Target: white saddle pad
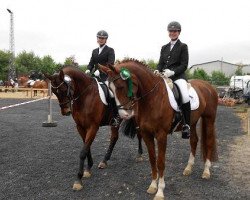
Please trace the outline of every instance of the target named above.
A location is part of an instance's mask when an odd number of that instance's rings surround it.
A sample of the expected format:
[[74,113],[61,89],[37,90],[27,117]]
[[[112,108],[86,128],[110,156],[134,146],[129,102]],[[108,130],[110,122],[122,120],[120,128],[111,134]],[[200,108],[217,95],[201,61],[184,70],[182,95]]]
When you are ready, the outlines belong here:
[[[199,98],[196,92],[193,87],[190,87],[189,92],[190,102],[191,106],[191,110],[196,110],[199,106]],[[171,106],[174,110],[179,112],[180,111],[177,103],[174,97],[173,91],[171,89],[165,79],[164,80],[168,93],[168,95]]]
[[33,86],[35,82],[34,80],[31,80],[27,81],[27,85],[28,84],[31,86]]
[[[102,102],[106,105],[108,105],[105,95],[105,94],[101,86],[99,85],[101,84],[105,84],[103,83],[97,82],[99,81],[95,78],[96,81],[98,86],[99,95]],[[111,97],[113,98],[114,96],[111,90],[108,88],[110,96]],[[107,82],[104,83],[107,85]]]

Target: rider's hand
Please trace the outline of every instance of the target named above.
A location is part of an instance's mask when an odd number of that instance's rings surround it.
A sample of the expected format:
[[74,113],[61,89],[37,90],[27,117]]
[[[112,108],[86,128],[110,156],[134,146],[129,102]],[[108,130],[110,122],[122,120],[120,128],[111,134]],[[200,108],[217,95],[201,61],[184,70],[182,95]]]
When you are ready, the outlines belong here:
[[100,76],[100,74],[99,70],[96,70],[94,73],[95,76],[98,77]]
[[88,68],[85,72],[86,74],[90,74],[90,70]]
[[174,75],[176,73],[172,70],[167,69],[163,70],[163,75],[166,77],[170,77]]

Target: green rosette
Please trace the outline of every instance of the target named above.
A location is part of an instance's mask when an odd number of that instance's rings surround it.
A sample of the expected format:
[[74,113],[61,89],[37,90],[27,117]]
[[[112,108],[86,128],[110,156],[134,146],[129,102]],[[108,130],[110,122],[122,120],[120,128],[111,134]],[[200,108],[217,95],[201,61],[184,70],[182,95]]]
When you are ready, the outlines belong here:
[[125,68],[121,68],[120,75],[123,80],[127,80],[128,86],[128,91],[127,95],[128,97],[132,97],[133,95],[133,91],[132,93],[133,89],[133,86],[131,76],[131,74],[129,70]]

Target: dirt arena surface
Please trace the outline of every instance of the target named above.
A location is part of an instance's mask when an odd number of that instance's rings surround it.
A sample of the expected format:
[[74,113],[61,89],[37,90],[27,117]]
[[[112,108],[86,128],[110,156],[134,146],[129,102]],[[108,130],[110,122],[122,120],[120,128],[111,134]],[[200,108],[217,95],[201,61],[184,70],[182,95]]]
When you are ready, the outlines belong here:
[[[134,200],[153,199],[153,196],[146,193],[147,188],[151,182],[150,167],[146,150],[144,145],[144,162],[135,162],[137,151],[137,139],[132,140],[121,135],[115,148],[107,169],[100,170],[96,167],[102,159],[108,146],[109,130],[107,126],[100,129],[92,146],[92,153],[94,164],[92,171],[92,177],[83,180],[83,190],[76,192],[71,189],[78,171],[79,154],[82,143],[71,117],[62,117],[56,100],[53,100],[53,119],[58,122],[58,126],[53,128],[42,128],[42,122],[46,121],[48,113],[48,100],[41,101],[0,111],[0,200],[16,199],[23,200],[32,199],[51,200],[55,199],[90,200],[108,199],[117,200]],[[242,129],[240,119],[233,113],[233,109],[219,106],[217,117],[217,128],[219,160],[211,166],[211,180],[203,180],[201,177],[204,167],[198,150],[193,173],[188,177],[183,176],[182,173],[187,163],[189,155],[189,141],[181,139],[181,135],[176,133],[168,137],[167,157],[165,178],[166,182],[165,195],[167,199],[193,199],[250,199],[250,136],[246,135]],[[0,99],[0,107],[26,101],[31,99]]]

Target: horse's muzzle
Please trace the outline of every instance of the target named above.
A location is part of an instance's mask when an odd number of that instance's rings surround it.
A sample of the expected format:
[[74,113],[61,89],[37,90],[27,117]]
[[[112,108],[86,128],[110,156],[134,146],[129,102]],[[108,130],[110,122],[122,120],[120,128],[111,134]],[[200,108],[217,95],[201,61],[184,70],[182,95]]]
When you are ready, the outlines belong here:
[[72,111],[68,108],[63,108],[65,109],[61,109],[61,111],[62,115],[66,116],[70,116],[71,112]]
[[118,111],[121,118],[127,120],[133,117],[134,115],[134,111],[132,110],[125,110],[121,109]]
[[70,116],[71,115],[71,111],[70,111],[66,113],[66,116]]

